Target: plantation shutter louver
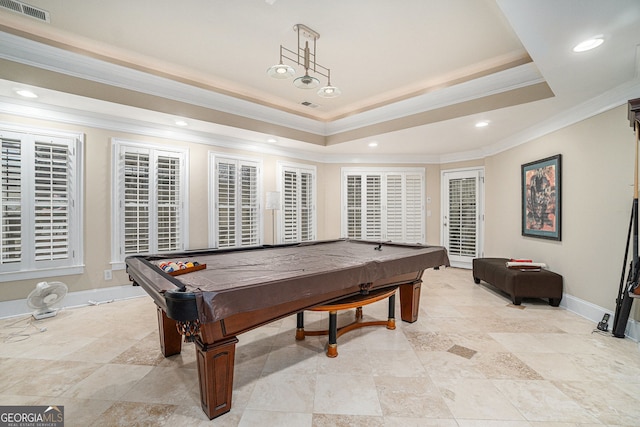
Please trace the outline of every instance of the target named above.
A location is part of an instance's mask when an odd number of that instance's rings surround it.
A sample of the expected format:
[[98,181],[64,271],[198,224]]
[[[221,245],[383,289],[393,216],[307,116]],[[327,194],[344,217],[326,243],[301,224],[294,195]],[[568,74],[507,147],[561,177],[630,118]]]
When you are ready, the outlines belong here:
[[259,228],[258,169],[256,166],[245,164],[241,165],[241,199],[241,232],[242,246],[247,246],[256,245],[260,243]]
[[150,252],[150,156],[148,152],[126,151],[124,157],[124,251],[127,255],[131,254],[146,253]]
[[23,230],[22,225],[22,201],[23,187],[21,171],[22,171],[22,153],[20,140],[16,139],[2,138],[1,143],[2,191],[2,195],[0,201],[2,212],[2,222],[0,246],[0,264],[17,263],[22,260],[22,234]]
[[381,203],[382,199],[381,194],[381,176],[377,175],[368,175],[366,178],[366,205],[365,210],[366,214],[365,235],[365,239],[378,240],[382,237],[382,207]]
[[407,174],[405,178],[405,214],[405,231],[404,242],[417,243],[424,241],[423,231],[424,220],[422,176],[415,174]]
[[286,170],[284,173],[284,179],[283,204],[284,226],[284,242],[298,242],[298,174],[294,171],[290,171]]
[[180,160],[174,157],[160,155],[157,159],[157,192],[156,196],[157,204],[157,243],[158,251],[162,252],[175,251],[181,249],[180,222],[181,203],[180,178]]
[[400,175],[386,175],[386,204],[387,208],[386,213],[386,239],[393,241],[404,241],[403,237],[404,221],[404,206],[403,199],[402,176]]
[[51,261],[70,257],[70,239],[69,230],[70,208],[70,198],[69,193],[70,185],[68,148],[66,144],[57,144],[53,142],[45,142],[35,141],[35,197],[34,202],[35,216],[34,220],[35,256],[35,261]]
[[235,198],[236,200],[236,167],[235,163],[219,161],[217,169],[218,170],[217,177],[217,205],[218,247],[232,247],[236,245],[235,237],[236,219]]
[[354,239],[362,239],[362,177],[359,175],[349,175],[347,178],[347,237]]
[[313,203],[312,174],[305,172],[300,172],[300,179],[300,241],[308,241],[313,239],[312,215]]

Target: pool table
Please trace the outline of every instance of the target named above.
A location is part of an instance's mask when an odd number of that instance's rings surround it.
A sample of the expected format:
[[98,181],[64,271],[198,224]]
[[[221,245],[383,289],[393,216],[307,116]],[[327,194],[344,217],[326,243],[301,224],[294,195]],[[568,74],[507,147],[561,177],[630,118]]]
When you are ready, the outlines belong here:
[[[215,249],[156,255],[134,256],[126,258],[127,271],[134,284],[142,287],[154,300],[157,306],[161,349],[165,357],[180,353],[183,334],[186,340],[195,341],[202,408],[210,420],[231,410],[235,349],[238,334],[315,306],[358,294],[365,294],[376,289],[399,286],[401,315],[402,321],[415,322],[418,316],[421,280],[424,269],[450,265],[446,249],[439,246],[410,245],[341,239],[335,240],[235,249]],[[165,262],[198,263],[199,270],[192,268],[186,274],[174,275],[160,269]]]

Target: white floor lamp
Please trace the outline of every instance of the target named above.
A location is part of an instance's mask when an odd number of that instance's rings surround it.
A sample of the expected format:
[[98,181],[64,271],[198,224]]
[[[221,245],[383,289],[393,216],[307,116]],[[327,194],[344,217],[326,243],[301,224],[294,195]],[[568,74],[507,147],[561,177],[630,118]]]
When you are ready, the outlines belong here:
[[276,211],[280,210],[280,192],[276,191],[271,191],[266,193],[266,209],[271,210],[272,214],[272,219],[273,223],[272,228],[272,244],[276,244],[276,219],[275,215]]

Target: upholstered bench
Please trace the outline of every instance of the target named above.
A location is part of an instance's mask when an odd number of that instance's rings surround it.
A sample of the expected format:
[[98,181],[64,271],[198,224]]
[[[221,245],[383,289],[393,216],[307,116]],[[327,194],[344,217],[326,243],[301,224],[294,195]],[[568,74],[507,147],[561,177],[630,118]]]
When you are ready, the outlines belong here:
[[559,274],[544,269],[537,271],[507,268],[506,263],[510,260],[505,258],[475,258],[472,263],[474,281],[477,285],[483,280],[510,295],[514,305],[520,305],[523,298],[544,298],[549,299],[549,304],[555,307],[559,306],[563,292],[563,277]]

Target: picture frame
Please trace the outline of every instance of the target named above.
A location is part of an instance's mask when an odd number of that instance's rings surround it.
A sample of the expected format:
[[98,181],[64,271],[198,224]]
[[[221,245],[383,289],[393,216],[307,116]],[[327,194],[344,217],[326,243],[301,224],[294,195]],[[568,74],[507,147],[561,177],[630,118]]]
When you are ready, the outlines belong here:
[[521,182],[522,202],[521,206],[522,236],[561,241],[561,170],[562,156],[558,154],[553,156],[521,165]]

